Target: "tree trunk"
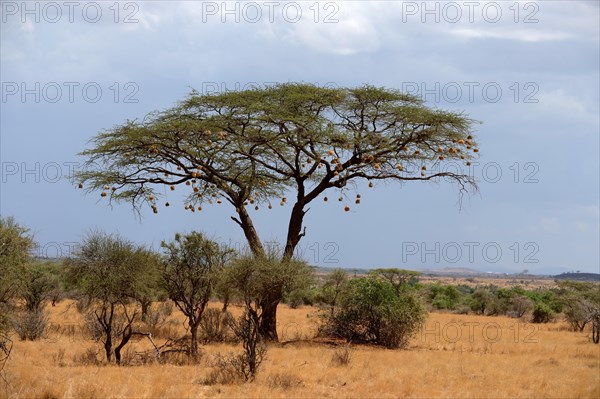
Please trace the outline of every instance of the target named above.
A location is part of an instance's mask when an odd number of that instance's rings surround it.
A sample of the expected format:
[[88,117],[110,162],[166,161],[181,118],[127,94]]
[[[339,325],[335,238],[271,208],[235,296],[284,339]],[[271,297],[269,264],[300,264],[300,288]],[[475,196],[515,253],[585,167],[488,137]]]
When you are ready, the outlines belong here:
[[151,304],[151,301],[142,299],[141,301],[140,299],[141,309],[141,320],[144,322],[148,321],[147,320],[148,311]]
[[256,230],[251,219],[246,210],[244,206],[238,207],[239,211],[239,223],[243,231],[249,245],[251,251],[254,256],[261,257],[265,255],[264,248]]
[[107,362],[111,363],[110,362],[112,358],[112,343],[111,334],[112,333],[108,332],[106,338],[106,340],[104,344],[105,353],[106,353]]
[[[101,316],[96,315],[98,321],[104,330],[105,336],[104,348],[105,350],[107,362],[111,362],[113,349],[112,348],[112,327],[114,312],[115,303],[111,303],[108,309],[105,304],[102,309]],[[108,320],[107,317],[107,312],[109,312],[108,315]]]
[[123,333],[122,339],[120,343],[116,348],[115,346],[115,354],[116,364],[119,365],[121,364],[121,351],[123,347],[127,344],[131,337],[133,332],[132,331],[131,327],[129,326]]
[[[279,287],[269,293],[268,297],[261,300],[260,305],[262,314],[260,326],[259,330],[262,337],[270,341],[278,341],[277,326],[277,308],[282,299],[283,290]],[[288,228],[287,238],[282,261],[287,262],[293,257],[295,249],[303,235],[301,232],[303,219],[305,214],[303,201],[298,201],[293,207]]]
[[284,262],[289,260],[293,257],[295,249],[297,246],[301,238],[304,234],[301,233],[302,228],[303,218],[306,212],[303,209],[305,205],[303,201],[298,201],[293,207],[289,222],[285,250],[284,249],[283,260]]
[[196,359],[198,355],[198,332],[199,322],[195,322],[191,319],[190,318],[189,323],[191,335],[190,350],[190,354],[193,359]]
[[283,295],[280,288],[270,292],[267,298],[261,300],[259,304],[261,311],[261,318],[259,330],[261,337],[269,341],[278,341],[277,324],[277,308]]
[[224,296],[223,301],[222,312],[226,312],[228,308],[229,302],[229,295],[225,295],[227,296]]

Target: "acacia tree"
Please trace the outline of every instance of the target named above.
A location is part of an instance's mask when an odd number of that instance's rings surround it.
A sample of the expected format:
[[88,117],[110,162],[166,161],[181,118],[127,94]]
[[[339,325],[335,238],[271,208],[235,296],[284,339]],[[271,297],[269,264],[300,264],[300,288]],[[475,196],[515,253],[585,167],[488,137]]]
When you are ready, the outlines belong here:
[[370,273],[373,277],[380,278],[390,283],[394,288],[398,295],[404,286],[408,285],[412,281],[416,280],[421,274],[420,272],[416,271],[394,268],[378,268],[371,271]]
[[[442,177],[458,184],[461,194],[470,188],[476,189],[474,180],[466,174],[442,169],[439,164],[450,161],[469,162],[478,150],[470,131],[473,121],[463,114],[428,108],[416,97],[393,90],[368,86],[353,88],[321,88],[307,84],[279,84],[271,87],[210,95],[201,95],[195,91],[171,109],[150,114],[142,121],[129,121],[99,134],[91,141],[91,147],[80,154],[87,158],[87,167],[76,176],[80,187],[88,192],[97,191],[111,201],[129,201],[136,211],[147,205],[157,214],[159,202],[168,201],[168,194],[181,185],[186,191],[185,209],[195,213],[208,204],[227,202],[236,212],[232,218],[242,229],[254,256],[264,257],[265,249],[247,208],[272,207],[272,200],[285,207],[289,194],[292,203],[283,255],[284,262],[291,259],[299,242],[307,232],[303,222],[309,204],[330,190],[338,191],[346,211],[350,210],[349,201],[360,203],[356,182],[367,181],[370,188],[378,181],[435,181]],[[276,340],[276,311],[283,294],[280,290],[274,290],[261,300],[262,313],[261,334]]]
[[101,232],[91,232],[83,241],[77,252],[76,257],[67,261],[69,278],[91,302],[91,309],[87,316],[93,332],[98,331],[97,338],[102,340],[104,346],[107,362],[111,361],[114,353],[116,363],[120,365],[121,357],[121,351],[135,333],[134,325],[139,315],[138,308],[131,304],[132,300],[139,297],[139,293],[148,291],[147,285],[154,286],[155,282],[149,280],[148,268],[153,267],[157,263],[156,254],[146,248],[140,247],[118,236],[114,236]]
[[596,284],[588,282],[582,282],[566,280],[567,281],[557,281],[559,288],[559,300],[563,306],[563,312],[574,331],[583,331],[588,323],[594,323],[595,319],[600,312],[600,289]]

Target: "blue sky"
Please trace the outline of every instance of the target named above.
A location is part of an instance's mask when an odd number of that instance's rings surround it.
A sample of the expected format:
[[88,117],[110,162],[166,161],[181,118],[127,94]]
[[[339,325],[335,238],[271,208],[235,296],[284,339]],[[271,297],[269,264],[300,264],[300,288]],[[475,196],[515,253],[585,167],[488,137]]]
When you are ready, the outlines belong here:
[[[599,147],[599,2],[584,1],[510,2],[260,2],[117,2],[74,2],[72,9],[62,3],[1,1],[1,169],[0,214],[11,215],[34,232],[43,255],[69,254],[69,248],[91,228],[100,228],[155,247],[178,231],[200,230],[223,242],[244,243],[240,228],[228,218],[234,212],[223,205],[193,215],[178,206],[162,209],[158,216],[144,210],[140,221],[126,204],[109,207],[95,195],[84,196],[65,177],[84,160],[76,156],[98,131],[172,105],[194,88],[205,93],[280,82],[299,81],[332,86],[356,86],[366,83],[400,89],[421,95],[431,107],[463,111],[483,123],[475,127],[482,154],[470,172],[478,180],[480,192],[464,199],[459,208],[457,188],[448,183],[430,184],[380,185],[373,189],[359,187],[364,201],[346,214],[338,201],[316,202],[306,216],[307,233],[298,250],[308,262],[325,266],[430,268],[468,267],[484,271],[554,273],[573,270],[600,272]],[[277,207],[273,211],[256,213],[254,219],[263,240],[283,240],[291,207]]]

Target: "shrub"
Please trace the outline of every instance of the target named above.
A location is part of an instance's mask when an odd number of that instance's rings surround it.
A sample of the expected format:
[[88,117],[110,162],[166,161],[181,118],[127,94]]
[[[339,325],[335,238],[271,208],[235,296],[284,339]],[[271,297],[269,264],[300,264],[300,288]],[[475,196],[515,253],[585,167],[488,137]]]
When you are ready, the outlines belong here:
[[513,297],[511,303],[511,310],[507,312],[509,316],[519,318],[523,317],[527,313],[532,310],[533,306],[531,300],[527,297],[522,295],[518,295]]
[[10,322],[9,311],[8,306],[0,303],[0,334],[7,334],[10,327]]
[[278,372],[270,375],[267,379],[268,384],[271,389],[275,389],[278,388],[283,390],[287,390],[292,388],[302,386],[304,382],[296,375],[283,372]]
[[201,334],[200,338],[203,344],[214,342],[225,342],[230,338],[228,332],[232,317],[230,313],[226,311],[224,312],[218,309],[210,308],[203,313],[200,324]]
[[315,301],[315,297],[317,296],[317,290],[310,288],[306,288],[302,288],[293,290],[284,297],[285,301],[291,309],[295,309],[303,305],[313,305]]
[[348,283],[348,290],[341,299],[339,307],[333,314],[325,313],[323,315],[325,322],[321,332],[327,335],[333,335],[344,338],[353,343],[370,343],[391,348],[404,347],[408,344],[409,339],[421,326],[425,319],[425,311],[419,300],[410,292],[398,292],[392,284],[384,280],[369,278],[355,278]]
[[532,316],[532,323],[547,323],[553,320],[554,314],[553,310],[549,306],[542,302],[539,302],[534,305]]
[[33,341],[42,338],[45,334],[48,323],[48,318],[44,311],[24,311],[16,315],[13,321],[13,328],[21,340],[29,340]]
[[493,294],[487,289],[481,288],[477,288],[473,293],[470,299],[470,306],[473,311],[480,314],[485,315],[487,310],[491,307],[494,300]]
[[173,303],[169,301],[160,302],[157,306],[151,306],[148,308],[144,322],[149,326],[155,328],[163,324],[172,313],[173,311]]
[[209,373],[207,377],[200,381],[205,385],[212,385],[219,384],[228,385],[243,382],[233,363],[232,359],[234,355],[225,356],[218,354],[215,359],[215,365]]
[[[219,354],[215,357],[214,367],[206,378],[201,382],[206,385],[225,384],[232,384],[254,380],[256,370],[252,371],[247,353],[243,353],[235,354],[231,353],[226,356]],[[256,368],[260,365],[266,353],[266,346],[260,345],[257,349],[257,360]]]
[[65,349],[63,348],[59,348],[56,353],[52,355],[52,359],[54,364],[59,367],[65,367],[66,364],[64,360],[65,353]]
[[230,356],[228,361],[230,362],[236,371],[244,381],[253,381],[267,353],[267,347],[264,340],[259,333],[259,319],[256,311],[247,305],[245,312],[238,320],[231,318],[228,324],[234,333],[236,337],[242,341],[244,352],[235,356]]
[[98,350],[95,348],[87,348],[84,352],[80,354],[74,355],[73,359],[73,363],[77,365],[87,366],[89,365],[96,366],[101,364],[101,362],[98,358]]
[[332,365],[337,366],[347,366],[351,362],[352,356],[352,351],[349,345],[345,345],[345,346],[338,348],[333,352],[331,361]]

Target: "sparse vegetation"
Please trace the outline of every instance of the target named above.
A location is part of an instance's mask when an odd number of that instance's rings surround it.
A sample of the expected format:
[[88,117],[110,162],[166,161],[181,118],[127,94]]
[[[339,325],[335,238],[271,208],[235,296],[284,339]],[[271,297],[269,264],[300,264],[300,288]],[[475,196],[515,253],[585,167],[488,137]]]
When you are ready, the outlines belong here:
[[[343,269],[315,279],[314,270],[302,261],[291,259],[284,262],[276,251],[259,258],[251,254],[239,256],[196,233],[176,237],[175,241],[163,245],[164,258],[117,236],[96,232],[87,235],[75,257],[63,263],[33,262],[26,256],[20,258],[18,290],[4,288],[4,300],[0,304],[0,367],[4,377],[9,353],[12,359],[8,371],[20,395],[64,397],[69,395],[115,396],[114,386],[124,390],[126,396],[194,396],[183,385],[146,392],[140,386],[134,392],[123,379],[124,374],[110,367],[111,362],[127,367],[142,381],[154,372],[155,376],[149,386],[164,377],[168,387],[188,372],[189,379],[212,389],[211,396],[238,396],[243,382],[252,382],[262,397],[280,393],[302,396],[321,396],[334,385],[345,396],[390,393],[389,388],[363,390],[366,381],[385,381],[386,372],[425,382],[429,376],[414,368],[396,367],[396,363],[445,368],[439,358],[460,366],[454,381],[446,380],[447,392],[461,392],[465,373],[487,372],[495,376],[520,362],[550,375],[557,366],[563,369],[548,386],[531,391],[531,395],[594,396],[600,392],[600,381],[576,391],[560,389],[570,369],[579,371],[568,375],[568,381],[589,380],[600,368],[595,344],[600,341],[599,285],[587,282],[557,281],[555,285],[533,286],[484,284],[484,280],[469,285],[464,281],[425,283],[418,274],[398,269],[377,269],[368,274],[349,276]],[[285,332],[286,343],[271,346],[260,331],[265,299],[274,291],[283,293],[285,330],[291,325],[294,333]],[[41,366],[64,378],[64,384],[47,385],[46,380],[30,379],[26,371]],[[197,317],[196,352],[192,355],[190,320],[186,312],[172,312],[186,307],[189,302]],[[429,385],[405,383],[407,396],[442,396],[425,388]],[[86,368],[99,366],[95,380],[82,381]],[[426,322],[426,306],[443,313],[430,313],[429,320],[439,324],[434,328]],[[62,320],[74,321],[82,329],[60,328]],[[226,298],[227,311],[219,304],[210,302],[210,297]],[[478,385],[462,396],[486,394]],[[492,325],[496,333],[478,331],[476,327]],[[472,330],[456,334],[464,325],[474,326]],[[504,381],[517,381],[515,376],[504,374]],[[372,345],[406,351],[386,351]],[[489,387],[496,381],[483,377]],[[90,338],[103,344],[90,346]],[[21,339],[14,342],[9,337],[14,334]],[[518,396],[524,389],[509,391]],[[491,365],[500,361],[502,370]],[[67,299],[51,303],[53,297]],[[167,365],[177,365],[176,373]]]
[[[392,350],[353,344],[349,364],[336,366],[333,359],[336,350],[342,354],[345,344],[338,342],[336,347],[307,335],[302,341],[284,345],[272,345],[252,385],[244,384],[243,379],[231,366],[223,367],[224,372],[219,372],[220,358],[240,354],[241,345],[230,343],[207,344],[202,346],[202,355],[199,363],[190,363],[187,357],[176,358],[176,353],[164,354],[164,360],[155,361],[153,346],[146,339],[134,340],[127,346],[129,355],[123,354],[123,364],[130,359],[133,366],[126,369],[106,364],[102,350],[79,332],[73,335],[65,330],[50,329],[46,341],[15,341],[11,358],[5,369],[15,399],[37,397],[51,391],[58,399],[93,391],[96,397],[194,397],[203,392],[212,397],[326,397],[383,397],[391,392],[404,396],[440,398],[453,397],[488,397],[492,391],[499,397],[593,398],[600,392],[598,346],[591,344],[588,335],[592,327],[587,325],[584,334],[571,332],[567,321],[557,321],[546,324],[535,324],[502,316],[461,315],[433,312],[422,329],[413,337],[406,350]],[[310,331],[317,308],[306,306],[296,309],[282,306],[278,317],[283,326],[296,322],[303,331]],[[81,318],[72,301],[67,299],[53,307],[47,305],[50,319],[79,323]],[[491,323],[498,327],[499,339],[492,344],[486,338],[482,327]],[[166,321],[177,326],[179,334],[183,334],[185,318],[180,312],[174,312]],[[230,311],[235,318],[240,316],[243,308],[231,305]],[[465,326],[458,336],[450,329],[458,324]],[[59,364],[58,351],[64,347],[63,368]],[[220,310],[221,303],[208,304],[208,309]],[[167,339],[160,339],[155,342],[160,348]],[[438,375],[436,383],[431,382],[432,372]],[[146,362],[137,354],[150,354]],[[494,339],[495,333],[492,327],[490,337]]]

